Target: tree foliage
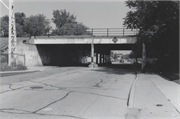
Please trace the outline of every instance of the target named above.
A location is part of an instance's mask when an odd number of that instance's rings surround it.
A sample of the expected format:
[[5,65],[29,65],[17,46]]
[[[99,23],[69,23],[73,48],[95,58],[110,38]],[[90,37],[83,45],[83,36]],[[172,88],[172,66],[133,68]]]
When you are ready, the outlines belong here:
[[6,16],[1,17],[0,22],[0,31],[2,36],[7,37],[9,32],[8,33],[9,27],[8,29],[9,26],[8,21],[9,23],[9,19],[8,15],[4,15]]
[[24,33],[23,26],[24,28],[24,21],[26,17],[26,15],[22,12],[23,13],[18,12],[16,13],[15,14],[16,29],[16,32],[18,37],[22,36]]
[[129,57],[130,59],[129,54],[123,54],[122,57],[124,59],[129,59]]
[[179,61],[179,1],[141,1],[135,0],[137,1],[126,1],[126,6],[132,9],[133,10],[129,11],[124,19],[124,25],[128,28],[135,29],[139,29],[139,31],[137,45],[136,49],[134,49],[134,53],[139,56],[141,55],[142,42],[146,43],[147,57],[154,57],[158,59],[158,67],[160,70],[165,69],[167,70],[180,65],[178,65]]
[[57,29],[59,29],[63,26],[68,23],[76,23],[76,17],[75,16],[70,14],[70,12],[68,12],[65,10],[53,10],[53,16],[52,20],[55,24]]
[[89,28],[87,27],[81,23],[78,23],[76,20],[76,15],[75,17],[72,13],[71,15],[69,11],[68,13],[66,10],[53,10],[53,16],[52,20],[55,24],[56,25],[56,29],[53,32],[53,34],[60,35],[78,35],[91,34],[86,31]]
[[[16,12],[15,15],[16,29],[17,36],[22,36],[24,33],[23,29],[24,21],[24,20],[26,16],[22,11],[22,13],[18,12]],[[7,37],[9,32],[8,33],[9,27],[8,29],[9,25],[9,17],[10,16],[7,15],[3,16],[0,20],[1,24],[0,22],[1,26],[0,24],[1,32],[2,36]]]
[[24,31],[30,35],[30,37],[33,36],[43,35],[47,33],[45,32],[48,32],[48,29],[50,29],[49,23],[50,25],[50,23],[43,14],[39,14],[37,15],[32,15],[29,17],[25,18],[24,23]]
[[58,35],[82,35],[87,34],[87,31],[85,30],[89,29],[81,23],[68,23],[66,24],[59,29],[58,30]]
[[26,15],[22,12],[23,13],[17,12],[15,14],[15,19],[16,23],[17,23],[22,26],[24,25],[24,20],[26,17]]

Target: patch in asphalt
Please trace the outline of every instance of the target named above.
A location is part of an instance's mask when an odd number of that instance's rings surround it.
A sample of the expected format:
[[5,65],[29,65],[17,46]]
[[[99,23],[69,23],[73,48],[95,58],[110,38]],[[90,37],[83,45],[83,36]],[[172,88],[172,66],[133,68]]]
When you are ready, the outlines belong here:
[[164,105],[161,104],[156,104],[156,106],[160,107]]
[[40,86],[33,86],[29,88],[33,89],[31,90],[38,89],[42,89],[44,87]]
[[51,111],[53,109],[51,108],[46,108],[41,110],[45,111]]

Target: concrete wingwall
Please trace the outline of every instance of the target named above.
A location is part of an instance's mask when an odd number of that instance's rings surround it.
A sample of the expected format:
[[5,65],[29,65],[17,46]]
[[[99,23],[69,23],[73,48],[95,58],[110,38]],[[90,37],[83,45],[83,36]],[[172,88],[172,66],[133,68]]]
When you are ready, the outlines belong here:
[[26,56],[25,57],[25,66],[43,66],[42,59],[41,61],[40,55],[37,49],[36,45],[30,44],[26,44],[21,42],[17,44],[15,51],[15,53],[22,55]]

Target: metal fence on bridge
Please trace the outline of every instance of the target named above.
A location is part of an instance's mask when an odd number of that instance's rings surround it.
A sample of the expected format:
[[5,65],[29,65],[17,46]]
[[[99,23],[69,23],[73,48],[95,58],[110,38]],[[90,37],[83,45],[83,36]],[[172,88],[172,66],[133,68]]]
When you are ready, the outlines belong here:
[[85,35],[92,36],[107,36],[105,37],[114,36],[131,36],[136,35],[138,34],[138,30],[137,29],[133,29],[119,28],[98,28],[82,29],[74,28],[72,29],[62,29],[56,30],[56,32],[52,34],[48,35],[50,36],[51,35],[66,36],[72,35],[77,36]]
[[137,29],[131,30],[132,29],[118,28],[94,28],[90,29],[87,29],[88,33],[89,32],[94,36],[124,36],[137,35],[138,31]]

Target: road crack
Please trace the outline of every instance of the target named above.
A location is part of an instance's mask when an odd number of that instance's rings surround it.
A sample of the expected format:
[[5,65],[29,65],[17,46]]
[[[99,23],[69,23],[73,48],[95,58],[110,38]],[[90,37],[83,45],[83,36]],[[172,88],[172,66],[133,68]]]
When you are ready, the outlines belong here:
[[1,110],[0,108],[0,112],[4,113],[13,114],[30,114],[34,115],[47,116],[52,116],[65,117],[69,117],[79,119],[86,119],[84,118],[72,115],[65,115],[61,114],[63,115],[59,114],[52,114],[38,113],[25,110],[12,108],[2,108]]
[[69,94],[73,92],[74,91],[68,91],[70,92],[66,93],[67,94],[63,97],[57,100],[52,102],[41,108],[33,112],[33,113],[37,113],[39,111],[43,110],[43,109],[48,107],[49,106],[58,102],[66,98]]
[[12,88],[13,84],[9,84],[9,87],[8,88],[10,89],[2,92],[0,92],[0,94],[2,94],[8,92],[14,91],[20,89],[25,88],[23,87],[28,87],[26,86],[25,86],[17,88]]
[[100,85],[103,81],[101,78],[101,81],[92,87],[102,87]]
[[74,92],[86,94],[96,95],[99,96],[111,98],[123,100],[128,100],[126,98],[122,98],[111,96],[105,95],[94,93],[83,92],[77,91],[72,91]]

